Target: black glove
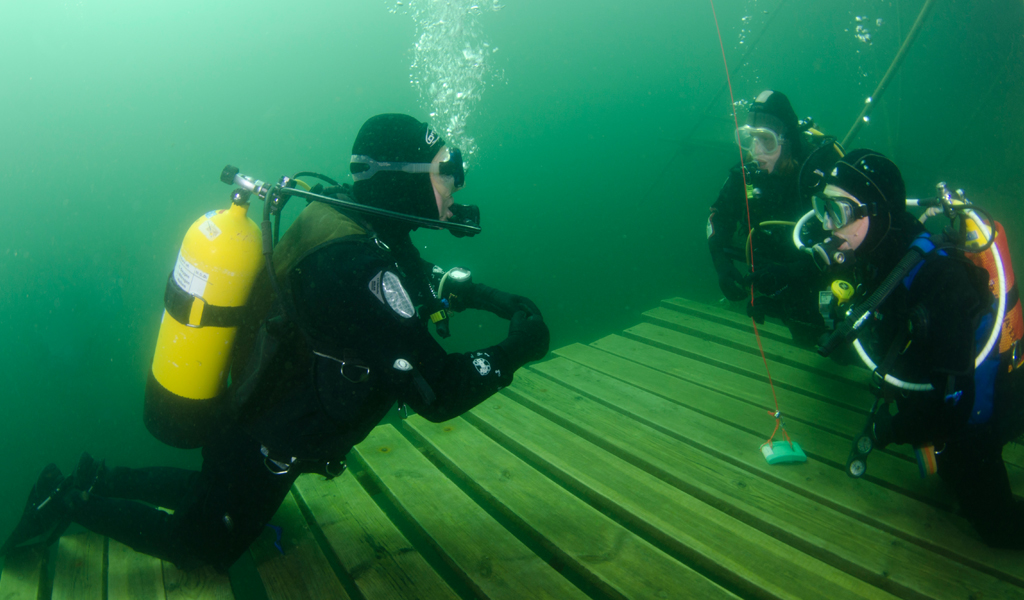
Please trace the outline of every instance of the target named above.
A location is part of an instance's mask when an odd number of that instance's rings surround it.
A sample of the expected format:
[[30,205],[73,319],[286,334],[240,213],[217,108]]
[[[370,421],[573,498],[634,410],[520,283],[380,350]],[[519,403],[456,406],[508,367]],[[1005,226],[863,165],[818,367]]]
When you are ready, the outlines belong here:
[[746,308],[747,315],[754,319],[759,324],[763,324],[766,316],[776,318],[783,318],[786,313],[786,303],[776,297],[766,296],[756,296],[752,302],[748,302]]
[[889,411],[889,402],[884,402],[871,417],[871,427],[870,429],[874,444],[875,449],[881,450],[894,441],[893,426],[892,422],[893,418]]
[[528,315],[523,311],[517,311],[511,318],[508,337],[497,345],[504,350],[514,368],[517,369],[529,362],[539,360],[545,356],[549,350],[550,338],[549,331],[540,314]]
[[762,265],[756,265],[748,280],[753,283],[756,290],[765,295],[775,295],[787,287],[801,282],[815,273],[814,267],[810,264],[804,262],[796,261],[789,263],[766,263]]
[[523,296],[507,293],[482,284],[474,284],[469,289],[464,291],[460,304],[464,308],[470,308],[488,311],[504,319],[511,320],[516,312],[524,312],[529,316],[534,316],[542,318],[541,312],[534,302]]
[[743,277],[735,266],[731,264],[726,268],[720,270],[718,279],[719,285],[725,297],[731,301],[737,301],[745,299],[749,296],[749,289],[745,284]]
[[776,264],[769,263],[762,266],[755,266],[749,280],[754,286],[757,291],[766,295],[773,295],[778,293],[784,289],[789,285],[791,278],[790,269],[788,265]]
[[758,297],[752,302],[747,302],[746,309],[747,315],[753,319],[758,324],[763,324],[765,321],[765,312],[763,303],[756,302],[762,297]]

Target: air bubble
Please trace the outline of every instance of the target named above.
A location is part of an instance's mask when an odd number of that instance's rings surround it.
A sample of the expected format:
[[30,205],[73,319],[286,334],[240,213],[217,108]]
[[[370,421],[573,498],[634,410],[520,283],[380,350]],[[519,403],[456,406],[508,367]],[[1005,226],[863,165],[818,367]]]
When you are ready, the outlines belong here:
[[485,11],[495,12],[504,7],[498,1],[484,2],[477,0],[406,0],[407,10],[416,24],[418,37],[414,45],[414,56],[410,68],[422,103],[428,108],[432,124],[450,145],[462,148],[465,159],[477,151],[476,143],[466,132],[466,123],[480,99],[483,87],[502,77],[490,73],[488,57],[498,50],[484,41],[479,19]]
[[866,43],[870,45],[871,41],[870,31],[865,27],[861,25],[857,25],[855,29],[855,36],[860,42]]

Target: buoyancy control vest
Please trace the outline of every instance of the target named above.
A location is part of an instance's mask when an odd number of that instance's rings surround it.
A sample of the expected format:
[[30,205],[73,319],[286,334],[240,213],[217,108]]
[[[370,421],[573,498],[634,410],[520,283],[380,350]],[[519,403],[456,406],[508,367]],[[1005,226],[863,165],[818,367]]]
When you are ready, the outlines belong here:
[[[374,239],[364,228],[329,205],[313,202],[304,209],[284,234],[280,242],[274,249],[274,272],[279,282],[286,282],[289,274],[301,260],[316,248],[335,240],[351,238],[369,242]],[[232,366],[233,375],[242,372],[249,361],[257,331],[266,319],[282,316],[272,314],[274,299],[273,287],[264,269],[257,276],[252,295],[238,335]],[[281,291],[286,295],[281,301],[290,302],[289,290],[286,285]]]
[[[429,406],[438,400],[420,370],[416,347],[387,343],[404,337],[408,329],[425,326],[426,313],[391,297],[408,294],[405,299],[431,295],[432,290],[404,289],[401,279],[415,288],[422,287],[378,238],[346,215],[329,206],[311,204],[281,240],[281,261],[274,261],[285,303],[292,303],[285,319],[272,307],[259,324],[247,354],[238,353],[240,366],[233,374],[231,405],[236,422],[263,446],[269,468],[282,471],[296,468],[334,477],[351,446],[363,440],[395,403]],[[308,312],[326,298],[316,283],[326,274],[345,291],[326,300],[354,318],[379,318],[378,302],[388,305],[392,319],[374,320],[372,329],[355,323],[330,333],[319,331]],[[269,295],[269,290],[258,291],[253,303],[255,311],[259,300]],[[407,268],[422,268],[421,260]]]
[[[996,377],[1000,369],[1000,359],[997,352],[990,352],[988,356],[974,368],[974,403],[968,420],[968,424],[983,424],[988,422],[993,414]],[[909,292],[917,276],[926,263],[941,255],[960,260],[971,269],[979,271],[977,290],[980,295],[988,291],[987,277],[983,278],[979,272],[983,270],[954,250],[936,249],[936,245],[928,233],[922,233],[913,240],[911,252],[919,251],[925,256],[903,278],[901,284],[905,291]],[[962,315],[975,321],[973,341],[975,353],[983,348],[991,332],[995,310],[993,308],[974,315]],[[904,307],[911,316],[907,326],[914,330],[910,334],[911,343],[913,343],[915,335],[928,330],[927,315],[913,307]],[[945,403],[953,405],[959,402],[962,391],[953,389],[951,377],[949,384],[941,392]],[[896,336],[894,343],[902,344],[906,341],[906,337]]]
[[285,233],[274,251],[274,271],[284,297],[275,299],[273,286],[265,270],[258,276],[236,344],[232,367],[233,387],[232,412],[237,413],[241,406],[246,403],[255,381],[263,372],[283,339],[292,339],[295,344],[309,346],[312,340],[302,338],[301,324],[291,321],[295,317],[290,287],[287,283],[291,273],[304,258],[325,245],[342,241],[374,243],[375,238],[351,218],[325,204],[313,202],[304,209]]

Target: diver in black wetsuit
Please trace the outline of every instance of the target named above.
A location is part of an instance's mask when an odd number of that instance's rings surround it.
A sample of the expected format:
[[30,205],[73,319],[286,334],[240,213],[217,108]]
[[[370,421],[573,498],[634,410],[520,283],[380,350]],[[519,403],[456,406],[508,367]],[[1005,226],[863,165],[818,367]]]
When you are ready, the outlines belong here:
[[[1024,431],[1024,408],[1022,372],[994,351],[975,368],[976,356],[990,335],[995,310],[987,272],[973,264],[956,249],[929,235],[919,221],[905,211],[905,186],[898,168],[881,154],[868,150],[854,150],[838,161],[825,181],[826,187],[813,198],[814,210],[832,236],[824,244],[823,256],[844,255],[842,267],[853,273],[864,297],[870,297],[894,271],[892,291],[876,309],[868,336],[861,335],[870,355],[877,357],[879,394],[897,404],[898,412],[891,416],[887,402],[873,415],[869,430],[877,449],[891,443],[935,446],[938,474],[951,486],[958,499],[961,513],[972,523],[985,542],[995,547],[1024,548],[1024,504],[1014,500],[1002,457],[1003,446]],[[880,381],[885,374],[905,383],[930,383],[930,391],[909,391],[899,383]],[[925,258],[911,268],[900,266],[914,246]]]
[[[268,276],[256,283],[249,325],[240,331],[229,393],[231,407],[218,431],[203,444],[201,472],[170,468],[108,469],[84,454],[74,474],[65,479],[54,465],[47,466],[31,493],[23,518],[0,554],[31,542],[52,543],[71,521],[184,568],[209,565],[225,571],[258,537],[300,474],[312,472],[332,477],[342,473],[346,452],[366,437],[395,403],[408,405],[433,422],[459,416],[511,382],[515,370],[547,353],[550,335],[539,310],[529,299],[470,282],[466,271],[449,271],[449,280],[462,279],[456,293],[444,293],[450,310],[484,309],[510,320],[509,337],[496,345],[470,353],[447,355],[427,331],[427,323],[446,314],[437,289],[445,272],[422,260],[408,236],[414,224],[378,216],[363,216],[316,202],[306,207],[275,249],[275,269],[285,298],[275,301]],[[464,185],[461,155],[424,124],[409,116],[389,114],[368,119],[356,137],[351,164],[355,184],[327,190],[323,193],[414,216],[445,220],[474,209],[453,204],[452,194]],[[154,505],[174,509],[173,515],[157,510]]]
[[[833,140],[803,132],[789,100],[780,92],[766,90],[760,94],[752,105],[745,124],[737,132],[738,138],[751,162],[733,169],[711,208],[707,226],[708,245],[721,290],[730,301],[748,300],[748,313],[762,323],[764,316],[780,317],[791,330],[795,340],[811,345],[824,330],[824,322],[818,312],[818,291],[825,288],[820,273],[808,255],[795,249],[792,239],[792,225],[770,224],[775,221],[795,224],[807,211],[807,194],[801,188],[800,178],[811,156],[825,169],[840,156]],[[754,257],[754,270],[737,268],[733,261],[747,262],[748,205],[750,223],[753,229],[749,241]],[[750,305],[750,284],[758,294]],[[811,229],[807,234],[813,236],[820,233]]]

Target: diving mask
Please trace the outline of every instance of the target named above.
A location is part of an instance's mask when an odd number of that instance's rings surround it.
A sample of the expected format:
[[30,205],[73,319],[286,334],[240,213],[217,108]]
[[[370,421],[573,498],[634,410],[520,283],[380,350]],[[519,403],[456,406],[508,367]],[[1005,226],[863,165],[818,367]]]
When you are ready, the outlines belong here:
[[371,178],[377,173],[383,171],[394,171],[410,173],[432,173],[453,178],[455,191],[465,186],[465,176],[464,165],[461,151],[457,148],[448,148],[449,155],[447,160],[437,163],[385,162],[376,160],[369,156],[363,155],[352,155],[350,161],[352,165],[363,165],[363,168],[352,167],[352,176],[355,181],[363,181]]
[[744,125],[736,130],[736,138],[741,147],[748,152],[759,155],[769,155],[774,153],[782,143],[781,138],[772,129],[761,127],[753,127],[749,125]]
[[827,188],[825,193],[812,195],[812,203],[815,214],[822,223],[824,228],[833,231],[839,229],[860,218],[869,216],[869,210],[866,206],[849,197],[829,194]]

